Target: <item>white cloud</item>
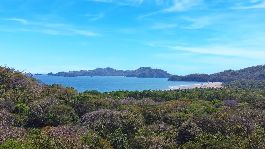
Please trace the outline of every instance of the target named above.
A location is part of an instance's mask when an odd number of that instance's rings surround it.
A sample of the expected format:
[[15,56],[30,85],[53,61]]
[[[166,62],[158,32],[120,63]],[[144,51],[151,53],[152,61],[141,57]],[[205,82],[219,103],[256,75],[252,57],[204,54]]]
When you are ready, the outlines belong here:
[[26,25],[29,24],[29,21],[25,19],[19,18],[8,18],[4,20],[13,21]]
[[243,4],[241,3],[234,7],[232,8],[235,9],[241,10],[248,9],[265,9],[265,0],[251,0],[249,5],[249,3],[247,4]]
[[130,5],[128,6],[140,5],[145,1],[143,0],[86,0],[91,2],[106,3],[111,3],[119,5]]
[[195,18],[189,17],[184,17],[183,19],[188,22],[190,22],[186,25],[181,26],[181,28],[188,29],[199,29],[204,28],[212,24],[218,20],[219,19],[221,18],[218,16],[204,16]]
[[185,11],[201,3],[201,0],[173,0],[173,5],[168,8],[164,9],[164,12],[172,12]]
[[163,7],[165,8],[160,8],[160,10],[155,11],[140,15],[138,18],[139,19],[141,19],[149,17],[160,14],[170,13],[186,11],[189,10],[194,7],[199,5],[203,4],[203,0],[157,0],[153,3],[159,6]]
[[[24,25],[20,29],[18,28],[14,29],[17,31],[28,32],[35,32],[52,35],[73,35],[90,36],[99,36],[99,34],[95,32],[91,31],[87,29],[82,28],[68,24],[58,23],[39,22],[35,21],[31,21],[21,18],[10,18],[6,19],[3,19],[9,21],[14,21]],[[11,30],[7,30],[8,32]]]
[[73,34],[87,36],[99,36],[99,34],[91,31],[78,29],[69,28],[68,30],[70,31],[70,35],[72,33]]
[[253,50],[242,48],[235,47],[231,46],[217,45],[208,45],[210,46],[194,47],[176,46],[171,46],[167,47],[175,50],[178,51],[179,51],[191,53],[197,54],[201,54],[223,56],[244,57],[247,58],[256,58],[254,59],[260,58],[264,58],[265,56],[265,51],[259,50]]
[[103,18],[105,15],[102,11],[101,13],[95,14],[91,14],[89,13],[84,15],[88,18],[88,19],[92,21],[96,21]]
[[178,27],[178,24],[168,23],[155,23],[157,24],[153,24],[151,27],[151,29],[159,30],[162,29],[172,29]]
[[179,54],[182,53],[182,54],[209,55],[217,56],[222,57],[238,57],[242,58],[259,59],[264,59],[265,55],[265,53],[264,49],[255,47],[257,48],[253,49],[255,48],[250,49],[248,46],[241,46],[225,44],[215,44],[209,45],[193,46],[189,46],[182,44],[177,45],[171,44],[162,44],[156,41],[157,42],[149,42],[145,45],[158,48],[169,49],[171,54],[173,53],[171,52],[175,52]]

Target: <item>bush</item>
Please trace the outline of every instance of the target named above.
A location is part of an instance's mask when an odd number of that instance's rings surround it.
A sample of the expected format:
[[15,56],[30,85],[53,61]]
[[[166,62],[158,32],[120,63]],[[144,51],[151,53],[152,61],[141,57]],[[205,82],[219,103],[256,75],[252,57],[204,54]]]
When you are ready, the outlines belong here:
[[9,139],[7,140],[1,144],[0,143],[0,148],[3,149],[26,149],[25,145],[20,141],[18,141],[11,139]]
[[0,98],[0,109],[4,109],[10,112],[14,111],[15,107],[15,103],[13,101]]
[[83,148],[84,144],[81,139],[88,131],[89,130],[83,127],[77,126],[59,126],[57,127],[46,127],[42,129],[43,134],[47,135],[48,137],[52,139],[58,144],[63,144],[64,148]]
[[173,125],[177,127],[180,127],[182,124],[183,123],[189,119],[190,118],[190,114],[187,114],[183,112],[170,112],[172,113],[168,113],[163,116],[163,122],[167,123],[168,124]]
[[51,106],[59,105],[61,102],[59,100],[51,98],[43,98],[45,99],[38,100],[30,104],[30,112],[28,120],[27,127],[43,127],[47,125],[48,124],[47,119],[48,108]]
[[78,97],[75,101],[73,106],[75,110],[79,116],[82,116],[87,113],[95,111],[102,109],[107,109],[112,107],[112,100],[108,99],[103,99],[95,93],[91,94],[88,94],[88,92],[86,92],[82,94],[78,96]]
[[55,149],[64,148],[64,144],[60,143],[61,142],[56,142],[56,141],[45,134],[40,131],[42,130],[36,129],[30,129],[27,136],[23,141],[23,143],[26,148],[33,149]]
[[74,99],[75,99],[78,94],[78,93],[75,89],[67,87],[68,88],[66,88],[62,86],[57,84],[52,84],[54,85],[46,86],[45,89],[42,94],[45,96],[43,97],[47,97],[60,100],[67,104],[71,103],[73,100]]
[[5,110],[0,110],[0,126],[13,126],[15,122],[15,116],[7,111]]
[[47,125],[55,126],[68,124],[73,123],[78,121],[78,117],[75,112],[74,109],[66,105],[52,105],[54,106],[50,106],[47,111]]
[[175,140],[176,133],[176,129],[174,127],[161,123],[163,124],[156,124],[141,128],[138,131],[133,138],[130,138],[130,147],[133,148],[140,148],[138,149],[146,148],[150,149],[157,148],[174,149],[177,148]]
[[26,134],[26,130],[23,128],[14,127],[10,126],[0,126],[0,144],[4,142],[5,140],[12,139],[23,138]]
[[183,144],[189,141],[191,141],[195,139],[201,132],[201,129],[194,123],[190,121],[186,121],[188,122],[183,123],[181,127],[179,128],[176,140],[177,144]]
[[149,107],[145,107],[143,113],[144,119],[146,124],[152,124],[158,121],[161,121],[161,117],[162,117],[161,111],[158,107],[150,106],[151,107],[147,106]]
[[238,104],[239,103],[235,100],[225,100],[223,101],[225,106],[232,107],[236,107]]
[[115,149],[127,149],[129,148],[128,137],[127,135],[123,133],[121,129],[117,129],[112,133],[110,134],[109,139],[110,139],[112,144]]
[[81,124],[90,128],[94,130],[95,131],[99,132],[100,135],[105,136],[114,132],[115,130],[120,128],[124,132],[129,135],[133,133],[143,125],[143,120],[141,116],[131,114],[131,113],[125,111],[121,112],[122,111],[104,110],[101,110],[97,111],[85,114],[81,119]]
[[82,141],[86,146],[87,148],[92,149],[111,149],[113,148],[110,143],[110,142],[105,139],[104,139],[95,132],[91,131],[89,132],[85,135],[82,137]]
[[22,103],[18,104],[16,104],[14,111],[16,113],[22,115],[28,115],[30,110],[30,109],[26,104]]
[[247,149],[247,142],[244,141],[244,138],[242,138],[238,136],[223,136],[219,134],[211,135],[213,134],[202,134],[199,136],[197,136],[196,140],[191,141],[181,145],[181,148],[189,149],[200,148],[209,148],[224,149],[222,148],[229,149],[233,149],[238,148]]
[[15,107],[14,112],[16,113],[15,118],[16,116],[15,126],[23,126],[27,125],[28,118],[30,109],[26,104],[20,103],[21,104],[17,104]]

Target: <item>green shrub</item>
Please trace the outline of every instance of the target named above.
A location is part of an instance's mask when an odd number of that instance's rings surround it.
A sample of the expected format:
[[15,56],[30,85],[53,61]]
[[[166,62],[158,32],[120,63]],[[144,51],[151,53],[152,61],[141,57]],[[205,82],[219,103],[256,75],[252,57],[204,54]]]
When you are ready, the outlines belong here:
[[54,106],[50,106],[47,111],[47,119],[48,125],[56,126],[61,125],[73,123],[78,121],[78,117],[74,110],[74,109],[69,106],[65,105],[52,105]]
[[[0,109],[4,109],[10,112],[14,111],[15,107],[15,103],[13,101],[5,99],[0,98]],[[1,91],[0,94],[1,96]]]
[[115,149],[128,149],[129,147],[128,139],[127,135],[123,133],[121,129],[119,129],[115,130],[113,133],[112,132],[108,138],[110,139],[112,144]]
[[82,125],[90,128],[98,132],[101,136],[105,136],[108,134],[113,133],[116,129],[120,129],[125,133],[128,135],[132,134],[140,128],[143,124],[143,120],[141,116],[132,114],[132,113],[125,111],[104,110],[103,110],[98,110],[100,111],[96,111],[89,113],[85,114],[81,119],[81,123]]
[[85,93],[79,95],[75,101],[73,106],[78,115],[81,116],[87,113],[99,110],[100,109],[108,109],[112,107],[112,101],[110,99],[106,99],[100,98],[102,97],[95,93],[90,93],[89,95],[86,91]]
[[110,142],[105,139],[104,139],[97,134],[96,132],[91,131],[89,132],[84,136],[82,137],[82,141],[86,146],[87,148],[92,149],[111,149],[113,148],[110,143]]
[[158,107],[152,106],[148,106],[150,107],[145,107],[143,113],[144,119],[146,124],[152,124],[156,122],[161,120],[161,115],[162,117],[161,111]]
[[57,99],[51,98],[45,97],[47,98],[40,99],[42,100],[37,100],[30,104],[30,112],[28,120],[27,127],[44,127],[48,125],[48,111],[51,106],[61,105],[61,101]]
[[29,130],[27,138],[26,137],[24,141],[23,139],[24,146],[28,149],[59,149],[64,147],[63,144],[56,142],[54,139],[50,138],[46,135],[41,132],[41,130],[37,129],[33,129]]
[[9,139],[7,140],[1,144],[0,145],[0,149],[27,149],[24,144],[20,141],[15,140],[11,139]]
[[200,128],[194,123],[190,121],[186,121],[188,122],[183,123],[181,127],[179,128],[176,140],[177,144],[183,144],[190,141],[194,140],[202,131],[201,132],[201,128]]
[[27,106],[27,105],[23,103],[18,103],[20,104],[16,104],[15,107],[14,112],[21,115],[28,115],[30,110],[29,106]]
[[9,113],[7,110],[1,110],[0,108],[0,126],[13,126],[15,123],[15,118],[14,114]]
[[180,146],[182,147],[179,148],[192,149],[198,148],[220,149],[236,149],[234,148],[242,149],[246,149],[248,148],[248,144],[245,140],[245,139],[239,136],[225,136],[218,134],[213,134],[215,135],[209,134],[202,134],[198,136],[197,136],[196,140],[190,141]]
[[176,135],[176,130],[175,128],[169,125],[163,124],[155,124],[139,129],[138,131],[134,136],[129,139],[129,144],[131,148],[143,149],[162,148],[169,149],[173,149],[177,148],[175,139]]

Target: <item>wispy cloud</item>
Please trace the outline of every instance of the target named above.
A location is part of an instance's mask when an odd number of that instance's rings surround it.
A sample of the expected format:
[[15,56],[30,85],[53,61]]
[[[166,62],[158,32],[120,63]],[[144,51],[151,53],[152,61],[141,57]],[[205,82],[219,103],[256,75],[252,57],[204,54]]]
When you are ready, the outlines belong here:
[[265,0],[252,0],[248,3],[241,3],[237,4],[238,5],[232,8],[233,9],[243,10],[246,9],[265,9]]
[[194,8],[196,6],[201,5],[203,4],[203,0],[168,0],[170,1],[164,0],[157,0],[153,2],[153,3],[161,7],[159,10],[151,12],[144,14],[140,14],[142,15],[138,16],[138,19],[141,19],[157,15],[161,14],[165,14],[172,13],[181,12],[189,10],[192,8]]
[[165,12],[173,12],[184,11],[189,9],[201,3],[201,0],[173,0],[173,3],[171,7],[170,5],[170,7],[163,10]]
[[172,29],[178,27],[178,24],[174,23],[176,24],[170,23],[156,23],[152,25],[151,28],[152,29],[158,30],[163,29],[161,30],[166,29]]
[[10,21],[14,21],[20,23],[17,25],[22,24],[24,25],[22,26],[18,26],[20,27],[16,28],[16,31],[31,32],[35,32],[47,34],[52,35],[71,35],[90,36],[99,36],[99,34],[90,30],[74,26],[69,24],[59,23],[40,22],[36,21],[32,21],[22,18],[8,18],[3,20]]
[[177,51],[188,52],[188,53],[201,54],[211,55],[222,56],[242,57],[249,58],[262,58],[265,56],[265,52],[263,51],[257,50],[253,50],[242,48],[235,47],[231,46],[217,45],[207,45],[209,46],[193,47],[174,46],[170,46],[168,47]]
[[4,19],[4,20],[17,22],[25,25],[29,24],[29,21],[25,19],[19,18],[8,18]]
[[88,18],[88,19],[92,21],[96,21],[101,19],[104,18],[105,14],[106,13],[101,12],[97,14],[92,14],[88,13],[84,15]]
[[212,24],[218,20],[219,19],[221,18],[218,16],[209,16],[211,15],[207,16],[193,17],[183,17],[183,20],[189,23],[185,25],[180,26],[182,27],[180,28],[187,29],[201,29],[206,27]]
[[154,30],[173,30],[177,28],[177,29],[194,30],[203,29],[209,27],[209,26],[217,23],[224,20],[224,16],[220,15],[205,15],[205,16],[187,17],[186,16],[180,17],[179,17],[177,22],[174,17],[174,19],[168,19],[167,21],[163,22],[156,22],[153,24],[151,24],[149,28],[153,29]]
[[70,31],[70,33],[78,35],[89,36],[99,36],[99,34],[91,31],[79,29],[71,28],[69,28],[65,31],[69,30],[67,31]]
[[86,0],[91,2],[106,3],[110,3],[120,5],[131,6],[140,5],[145,1],[143,0]]
[[249,49],[245,47],[241,47],[232,45],[224,44],[200,45],[202,46],[187,46],[183,44],[178,45],[168,44],[157,44],[153,43],[151,44],[149,43],[146,45],[158,48],[169,49],[171,54],[175,52],[175,53],[180,54],[180,53],[185,54],[205,55],[209,55],[223,57],[235,57],[242,58],[259,59],[263,59],[265,56],[265,52],[264,50],[254,49]]

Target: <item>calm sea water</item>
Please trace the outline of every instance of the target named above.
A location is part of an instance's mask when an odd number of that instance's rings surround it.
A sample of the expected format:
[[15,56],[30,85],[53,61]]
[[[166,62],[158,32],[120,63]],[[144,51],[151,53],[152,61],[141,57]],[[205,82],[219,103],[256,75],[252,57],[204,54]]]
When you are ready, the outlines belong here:
[[188,85],[192,85],[197,83],[195,82],[191,82],[177,81],[175,82],[169,81],[165,78],[138,78],[109,76],[105,77],[91,77],[87,76],[77,77],[62,77],[56,76],[40,75],[36,75],[35,78],[46,84],[60,84],[66,87],[73,87],[79,91],[80,92],[82,92],[88,90],[97,90],[101,92],[105,92],[123,90],[135,91],[150,90],[164,90],[168,89],[172,86]]

